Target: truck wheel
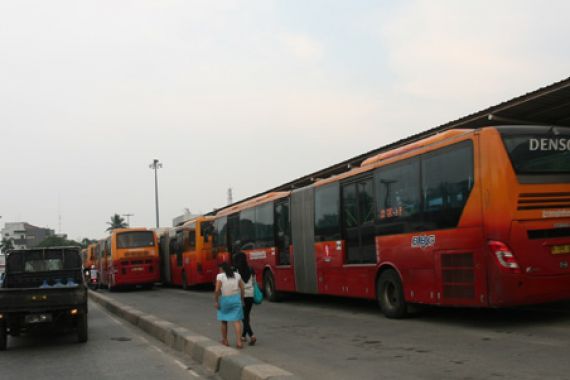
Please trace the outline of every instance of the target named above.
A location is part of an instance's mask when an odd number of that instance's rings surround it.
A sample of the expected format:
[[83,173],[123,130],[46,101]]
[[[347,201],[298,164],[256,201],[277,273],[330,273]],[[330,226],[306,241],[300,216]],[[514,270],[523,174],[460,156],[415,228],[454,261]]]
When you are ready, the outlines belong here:
[[7,349],[7,339],[6,324],[3,320],[1,323],[0,321],[0,351],[3,351]]
[[186,272],[184,270],[182,273],[182,289],[186,291],[187,290],[189,289],[187,278]]
[[385,270],[380,276],[377,282],[377,298],[382,311],[387,318],[403,318],[407,316],[407,304],[404,298],[403,288],[399,276],[395,270]]
[[280,297],[279,298],[279,294],[276,290],[274,277],[270,271],[266,271],[264,275],[264,289],[265,295],[268,300],[272,302],[278,302]]
[[83,310],[78,317],[77,324],[77,331],[78,341],[79,343],[83,343],[87,341],[88,339],[88,324],[87,313]]

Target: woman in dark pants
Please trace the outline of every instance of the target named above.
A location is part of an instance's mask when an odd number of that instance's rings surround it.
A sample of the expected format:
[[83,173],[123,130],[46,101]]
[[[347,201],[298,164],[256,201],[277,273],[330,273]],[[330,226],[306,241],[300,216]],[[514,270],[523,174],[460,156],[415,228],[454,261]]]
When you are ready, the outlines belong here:
[[243,324],[242,341],[247,341],[248,334],[250,338],[249,344],[254,345],[257,339],[256,338],[251,327],[250,319],[250,315],[253,304],[253,281],[255,281],[255,274],[252,268],[248,264],[246,255],[241,251],[234,256],[234,264],[240,275],[244,284],[244,315]]

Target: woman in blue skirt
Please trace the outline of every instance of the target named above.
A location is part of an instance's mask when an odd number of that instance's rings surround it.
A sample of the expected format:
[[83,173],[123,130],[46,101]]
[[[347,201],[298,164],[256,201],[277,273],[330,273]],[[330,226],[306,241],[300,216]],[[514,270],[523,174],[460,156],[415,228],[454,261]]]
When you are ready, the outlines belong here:
[[217,319],[221,322],[222,344],[229,346],[228,339],[228,322],[233,322],[236,334],[236,344],[237,348],[243,348],[243,344],[241,341],[242,327],[241,322],[243,318],[244,290],[244,285],[239,273],[233,271],[229,265],[225,262],[220,265],[220,272],[216,278],[215,301],[215,306],[217,310]]

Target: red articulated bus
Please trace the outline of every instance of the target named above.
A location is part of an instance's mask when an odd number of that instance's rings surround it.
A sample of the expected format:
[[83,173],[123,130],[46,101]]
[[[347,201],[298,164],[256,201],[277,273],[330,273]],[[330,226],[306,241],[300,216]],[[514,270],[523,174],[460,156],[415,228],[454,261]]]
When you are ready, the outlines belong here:
[[214,251],[227,252],[236,245],[247,254],[269,300],[277,300],[280,292],[297,292],[377,299],[386,317],[396,318],[406,316],[409,304],[482,307],[503,307],[570,299],[570,127],[560,127],[523,125],[449,130],[369,158],[358,168],[289,192],[267,194],[221,211],[215,216]]
[[272,192],[223,210],[216,214],[213,225],[214,232],[213,252],[219,262],[232,262],[232,256],[239,250],[247,252],[249,263],[254,269],[259,280],[263,277],[266,282],[266,295],[271,299],[275,300],[275,280],[279,281],[278,287],[279,291],[296,291],[292,264],[289,213],[289,192]]
[[111,289],[122,286],[134,286],[141,285],[147,287],[151,287],[160,280],[160,269],[159,262],[158,243],[156,235],[154,231],[143,228],[126,228],[124,229],[116,229],[112,231],[110,236],[103,240],[99,241],[99,254],[100,284]]

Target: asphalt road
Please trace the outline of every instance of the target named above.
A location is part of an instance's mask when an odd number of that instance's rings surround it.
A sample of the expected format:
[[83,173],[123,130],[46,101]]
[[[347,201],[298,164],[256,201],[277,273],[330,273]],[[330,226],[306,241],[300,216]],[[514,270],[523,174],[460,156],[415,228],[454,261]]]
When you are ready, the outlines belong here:
[[172,352],[164,346],[148,337],[143,336],[140,330],[132,327],[126,322],[120,321],[105,312],[100,306],[91,302],[89,306],[89,341],[84,344],[76,343],[76,334],[55,335],[48,332],[15,338],[9,337],[8,350],[0,353],[0,379],[40,379],[44,380],[80,379],[84,380],[93,379],[152,379],[195,380],[208,378],[201,368],[189,359]]
[[[570,303],[564,303],[537,308],[494,310],[429,308],[414,318],[402,320],[390,320],[383,317],[375,304],[367,301],[315,296],[291,295],[282,303],[265,302],[253,310],[253,328],[258,338],[258,344],[245,348],[246,353],[308,379],[564,379],[570,378],[568,360],[570,341]],[[148,291],[139,290],[104,293],[122,302],[180,325],[219,341],[219,326],[215,318],[212,290],[208,289],[185,291],[177,289],[159,288]]]

